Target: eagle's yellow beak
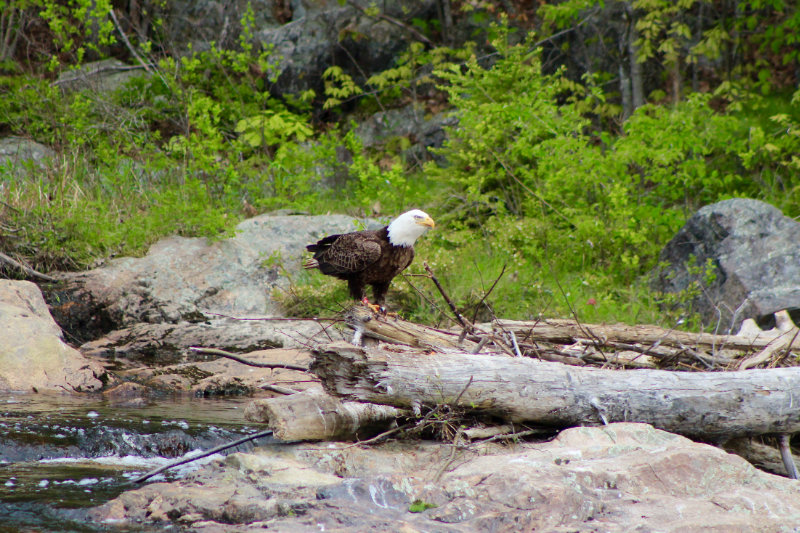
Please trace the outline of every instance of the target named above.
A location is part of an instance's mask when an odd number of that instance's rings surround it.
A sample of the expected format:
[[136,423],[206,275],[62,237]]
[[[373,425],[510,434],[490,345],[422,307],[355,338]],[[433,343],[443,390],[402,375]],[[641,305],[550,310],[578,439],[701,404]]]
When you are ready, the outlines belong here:
[[429,227],[431,229],[435,227],[435,223],[431,217],[429,216],[428,216],[423,219],[416,221],[417,224]]

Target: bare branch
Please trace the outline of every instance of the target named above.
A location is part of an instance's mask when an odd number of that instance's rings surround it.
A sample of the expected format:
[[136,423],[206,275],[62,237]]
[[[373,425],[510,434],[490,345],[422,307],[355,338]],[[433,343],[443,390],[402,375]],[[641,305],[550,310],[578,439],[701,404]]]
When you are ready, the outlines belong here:
[[199,455],[188,458],[183,458],[155,469],[133,480],[132,483],[140,483],[162,472],[174,467],[189,463],[225,450],[256,439],[271,435],[274,432],[271,430],[267,430],[258,432],[236,440],[232,442],[220,445],[204,452]]
[[199,347],[190,347],[189,350],[198,353],[214,355],[227,358],[249,366],[261,368],[282,368],[307,372],[309,369],[305,366],[286,363],[261,363],[250,361],[232,353],[219,349]]
[[423,265],[430,278],[434,283],[456,318],[463,328],[472,331],[473,325],[466,320],[458,311],[456,307],[446,292],[428,264],[424,261]]
[[152,71],[147,63],[141,58],[132,45],[123,30],[121,26],[113,8],[109,10],[110,16],[114,24],[124,43],[130,52],[147,72],[151,73]]
[[48,275],[39,272],[18,262],[7,255],[0,252],[0,264],[5,263],[9,264],[9,265],[22,271],[29,276],[38,278],[50,282],[54,282],[58,281],[57,279]]

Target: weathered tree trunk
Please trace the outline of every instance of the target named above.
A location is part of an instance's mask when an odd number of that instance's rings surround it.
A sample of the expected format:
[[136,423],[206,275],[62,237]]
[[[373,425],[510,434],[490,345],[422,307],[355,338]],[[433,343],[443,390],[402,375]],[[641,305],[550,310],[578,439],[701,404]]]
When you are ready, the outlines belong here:
[[402,408],[423,405],[449,404],[515,422],[525,422],[560,427],[600,424],[619,421],[645,422],[671,432],[707,439],[724,439],[728,437],[800,431],[800,397],[793,397],[800,388],[800,367],[730,372],[678,372],[658,370],[630,370],[622,371],[572,366],[520,357],[477,355],[465,353],[428,353],[401,346],[365,349],[343,342],[337,342],[318,348],[311,369],[320,377],[325,389],[345,399],[389,405]]
[[295,394],[267,399],[255,400],[248,405],[244,415],[246,419],[255,422],[266,423],[277,439],[285,441],[320,440],[348,440],[368,437],[387,428],[403,412],[391,406],[342,401],[327,394],[319,388],[315,387]]

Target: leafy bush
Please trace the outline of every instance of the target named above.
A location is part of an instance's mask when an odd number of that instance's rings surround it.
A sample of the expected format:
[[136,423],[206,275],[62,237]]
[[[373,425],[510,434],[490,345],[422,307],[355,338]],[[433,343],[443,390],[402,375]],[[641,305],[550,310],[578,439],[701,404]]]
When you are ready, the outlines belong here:
[[[716,113],[709,104],[711,96],[696,94],[673,107],[644,105],[625,123],[619,136],[596,130],[598,117],[587,113],[589,99],[602,100],[602,93],[578,89],[559,74],[545,75],[531,41],[510,45],[502,31],[493,43],[499,54],[491,69],[472,59],[462,67],[438,72],[459,120],[441,154],[450,164],[442,169],[430,164],[426,172],[454,189],[458,199],[446,218],[455,227],[479,229],[486,242],[479,253],[500,255],[520,277],[498,287],[496,295],[511,294],[518,315],[528,315],[537,308],[554,305],[563,312],[576,302],[594,300],[590,312],[596,314],[605,303],[619,307],[630,294],[652,302],[644,286],[645,275],[654,267],[661,247],[671,238],[689,214],[703,205],[736,195],[770,198],[755,176],[783,171],[798,163],[789,155],[797,146],[797,135],[789,133],[768,139],[747,124],[748,117]],[[468,242],[462,254],[474,257],[480,247]],[[773,119],[789,126],[791,118],[780,114]]]

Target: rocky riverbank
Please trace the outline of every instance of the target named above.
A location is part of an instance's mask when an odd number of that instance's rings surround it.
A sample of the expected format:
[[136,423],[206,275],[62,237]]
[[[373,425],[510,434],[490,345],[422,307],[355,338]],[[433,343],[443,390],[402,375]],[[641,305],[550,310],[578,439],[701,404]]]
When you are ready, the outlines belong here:
[[[272,444],[217,460],[182,479],[132,488],[109,502],[82,513],[111,530],[119,524],[176,523],[201,531],[242,531],[267,527],[282,531],[396,529],[399,523],[408,531],[544,530],[617,531],[776,531],[800,527],[800,483],[756,469],[739,456],[641,424],[619,423],[600,428],[574,428],[540,435],[533,441],[442,442],[410,441],[360,447],[347,443]],[[118,258],[90,272],[59,274],[60,283],[44,286],[49,308],[37,285],[23,281],[0,280],[0,328],[4,340],[0,354],[0,388],[5,390],[58,391],[78,395],[100,395],[129,407],[154,402],[164,393],[188,396],[249,395],[258,399],[319,385],[315,375],[298,369],[254,367],[189,348],[195,346],[232,351],[256,363],[309,366],[312,345],[350,338],[349,332],[327,322],[284,318],[270,295],[298,268],[304,245],[332,232],[352,231],[357,226],[350,216],[264,215],[241,223],[234,238],[213,242],[175,237],[157,243],[143,258]],[[740,209],[735,202],[717,209]],[[725,268],[744,266],[723,260]]]

